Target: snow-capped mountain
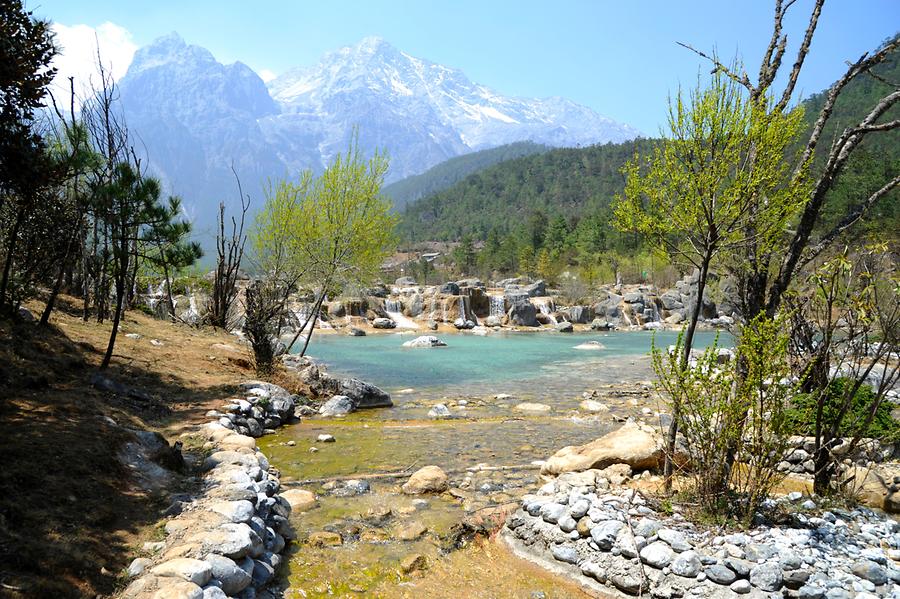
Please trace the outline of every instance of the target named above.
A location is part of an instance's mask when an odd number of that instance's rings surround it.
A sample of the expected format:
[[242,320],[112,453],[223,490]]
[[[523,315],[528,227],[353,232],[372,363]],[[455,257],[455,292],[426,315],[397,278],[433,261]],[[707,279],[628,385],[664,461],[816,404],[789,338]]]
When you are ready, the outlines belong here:
[[168,189],[183,196],[201,231],[214,222],[214,206],[219,200],[236,201],[232,164],[240,175],[246,191],[259,200],[267,180],[297,173],[304,168],[320,171],[336,153],[346,148],[354,128],[358,128],[361,148],[367,152],[377,148],[387,152],[391,160],[390,181],[417,174],[449,158],[475,150],[526,140],[554,146],[570,146],[622,141],[639,136],[637,131],[563,98],[525,99],[506,96],[469,80],[461,71],[407,55],[379,38],[366,38],[356,45],[327,54],[315,66],[290,70],[266,85],[255,72],[241,62],[223,66],[204,48],[188,44],[174,32],[139,50],[119,86],[129,126],[147,150],[152,171],[162,178]]
[[267,84],[272,96],[282,108],[281,115],[272,120],[276,129],[285,122],[318,121],[326,131],[344,133],[335,137],[325,134],[321,148],[325,157],[345,146],[347,123],[358,123],[365,141],[386,148],[392,157],[394,178],[415,174],[447,158],[467,152],[524,140],[557,146],[572,146],[631,139],[640,134],[632,128],[615,122],[564,98],[526,99],[505,96],[469,80],[462,71],[410,56],[377,37],[369,37],[357,44],[328,54],[316,66],[291,70]]

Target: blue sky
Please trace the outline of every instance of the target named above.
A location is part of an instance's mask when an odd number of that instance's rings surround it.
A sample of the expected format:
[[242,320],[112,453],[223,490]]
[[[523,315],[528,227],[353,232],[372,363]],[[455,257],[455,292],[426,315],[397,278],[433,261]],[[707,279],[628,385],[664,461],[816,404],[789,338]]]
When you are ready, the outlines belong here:
[[[168,32],[178,31],[188,42],[208,48],[222,63],[240,60],[260,72],[280,73],[291,67],[313,64],[322,54],[370,35],[380,36],[407,53],[463,70],[471,79],[505,94],[533,97],[565,96],[654,136],[664,121],[667,94],[681,83],[691,84],[705,64],[694,54],[676,45],[679,40],[730,58],[739,52],[753,73],[767,41],[772,21],[772,3],[764,0],[619,1],[557,0],[553,2],[489,0],[297,2],[251,2],[231,0],[155,0],[151,2],[123,2],[119,0],[30,0],[25,4],[37,14],[68,28],[78,25],[99,28],[124,55]],[[799,89],[806,94],[819,91],[841,74],[845,60],[854,59],[900,29],[900,0],[830,0],[826,4]],[[813,0],[800,0],[792,7],[787,26],[792,51],[800,41]],[[68,37],[70,49],[77,45],[74,37]]]

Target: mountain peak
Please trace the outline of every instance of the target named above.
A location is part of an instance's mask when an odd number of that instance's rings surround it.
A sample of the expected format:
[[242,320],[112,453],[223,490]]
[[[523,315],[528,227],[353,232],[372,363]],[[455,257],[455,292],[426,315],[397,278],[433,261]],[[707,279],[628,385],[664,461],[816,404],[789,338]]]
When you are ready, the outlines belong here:
[[213,55],[207,49],[194,45],[188,45],[182,37],[174,31],[166,35],[158,38],[146,46],[138,49],[129,68],[129,73],[135,73],[169,63],[182,61],[191,59],[198,62],[206,63],[215,62]]
[[378,36],[366,36],[352,48],[358,53],[363,54],[375,54],[385,50],[393,49],[393,46],[382,38]]

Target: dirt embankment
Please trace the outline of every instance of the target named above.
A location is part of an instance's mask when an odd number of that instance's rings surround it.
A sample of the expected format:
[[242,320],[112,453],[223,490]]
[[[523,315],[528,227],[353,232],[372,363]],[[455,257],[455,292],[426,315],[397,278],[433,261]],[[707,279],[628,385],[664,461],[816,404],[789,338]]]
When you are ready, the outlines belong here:
[[[137,311],[125,314],[113,363],[103,375],[140,393],[107,392],[92,385],[109,333],[109,323],[82,322],[75,298],[64,298],[47,328],[18,320],[0,320],[0,568],[0,597],[92,597],[112,594],[123,584],[122,572],[144,541],[157,539],[163,534],[157,525],[173,491],[189,488],[194,482],[190,474],[176,477],[173,485],[160,494],[142,490],[116,456],[122,445],[132,438],[127,428],[158,430],[171,441],[205,419],[202,415],[231,393],[238,382],[252,374],[247,352],[227,333],[155,320]],[[187,437],[185,451],[195,450]],[[39,311],[43,306],[36,303],[29,308]]]

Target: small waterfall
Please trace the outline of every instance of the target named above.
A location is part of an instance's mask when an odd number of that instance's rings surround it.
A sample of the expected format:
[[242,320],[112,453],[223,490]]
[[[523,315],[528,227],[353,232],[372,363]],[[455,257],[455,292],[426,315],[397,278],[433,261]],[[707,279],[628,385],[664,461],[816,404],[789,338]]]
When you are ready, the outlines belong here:
[[194,293],[190,291],[189,300],[189,308],[188,313],[184,315],[183,319],[189,322],[199,321],[200,315],[196,302],[196,297]]
[[465,303],[465,298],[460,296],[460,300],[458,304],[459,308],[459,318],[465,321],[467,320],[466,316]]
[[543,302],[539,302],[537,306],[542,314],[548,317],[551,323],[555,325],[559,323],[553,315],[548,304]]
[[385,311],[390,319],[394,321],[397,324],[398,328],[405,329],[419,329],[418,325],[413,321],[402,314],[402,302],[398,299],[385,299],[384,303]]
[[490,303],[489,316],[494,317],[502,318],[505,312],[505,300],[504,296],[500,296],[490,295],[489,298]]

